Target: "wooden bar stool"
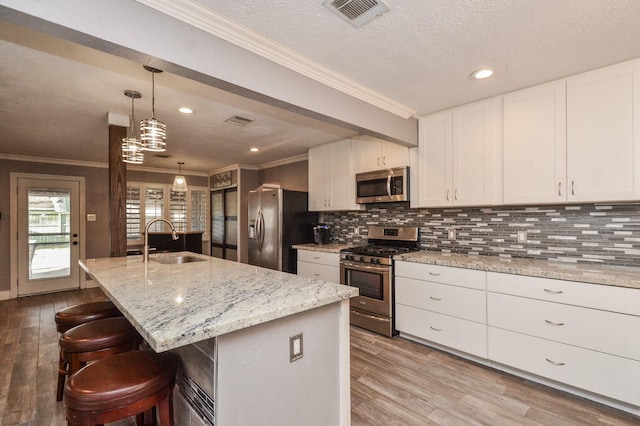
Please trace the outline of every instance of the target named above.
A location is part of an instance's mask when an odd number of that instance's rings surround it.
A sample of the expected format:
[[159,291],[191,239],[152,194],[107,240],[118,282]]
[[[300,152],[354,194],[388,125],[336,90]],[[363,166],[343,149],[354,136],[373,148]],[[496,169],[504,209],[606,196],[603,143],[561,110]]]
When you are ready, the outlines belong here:
[[104,301],[100,302],[93,302],[75,305],[58,311],[55,315],[56,328],[58,332],[63,333],[71,328],[81,324],[100,319],[121,316],[122,314],[111,301]]
[[177,357],[170,353],[156,353],[152,351],[134,351],[111,356],[87,365],[68,379],[64,391],[64,397],[66,409],[66,417],[69,425],[98,425],[121,420],[136,415],[138,424],[144,421],[149,422],[144,413],[156,407],[161,425],[166,426],[173,426],[173,394],[177,365]]
[[[122,316],[122,314],[111,301],[103,301],[99,302],[92,302],[70,306],[55,313],[55,318],[57,332],[62,333],[76,326],[95,320],[106,318]],[[63,394],[65,374],[59,372],[58,379],[58,384],[56,400],[61,402]],[[66,371],[68,370],[68,365],[64,362],[60,355],[59,366],[59,371]]]
[[136,349],[142,339],[125,317],[115,317],[101,319],[85,323],[70,329],[62,334],[59,341],[60,351],[60,365],[58,379],[58,400],[62,400],[65,377],[74,374],[89,362],[96,361],[108,356]]

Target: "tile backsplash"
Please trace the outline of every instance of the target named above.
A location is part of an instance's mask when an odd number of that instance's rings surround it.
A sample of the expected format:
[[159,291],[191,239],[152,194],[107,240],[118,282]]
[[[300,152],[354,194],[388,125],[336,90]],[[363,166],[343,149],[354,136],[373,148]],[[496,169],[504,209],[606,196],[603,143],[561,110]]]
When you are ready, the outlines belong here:
[[[640,204],[597,204],[540,206],[426,209],[410,209],[408,203],[392,203],[367,206],[367,211],[324,213],[324,222],[332,227],[332,243],[366,243],[368,225],[418,226],[420,230],[420,244],[422,249],[458,253],[519,258],[533,258],[564,262],[593,263],[624,266],[640,267]],[[527,241],[522,243],[517,241],[518,231],[526,231]],[[450,229],[455,229],[456,240],[448,240]]]

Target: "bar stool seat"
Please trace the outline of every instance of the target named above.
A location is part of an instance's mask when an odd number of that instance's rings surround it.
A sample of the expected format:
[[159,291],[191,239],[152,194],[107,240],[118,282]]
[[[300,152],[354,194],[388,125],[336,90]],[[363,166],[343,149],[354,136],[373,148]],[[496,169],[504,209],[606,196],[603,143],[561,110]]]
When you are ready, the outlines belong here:
[[133,351],[119,354],[105,358],[88,365],[70,377],[65,385],[64,394],[67,422],[71,425],[95,425],[118,421],[134,415],[138,416],[138,422],[147,421],[143,413],[157,407],[159,420],[163,426],[173,425],[173,394],[177,365],[177,357],[170,353],[156,353],[152,351]]
[[89,362],[96,361],[105,357],[136,349],[142,339],[125,317],[115,317],[96,320],[72,328],[62,334],[59,341],[60,351],[60,361],[58,388],[59,393],[58,400],[62,399],[65,377],[74,374]]
[[111,301],[103,301],[99,302],[93,302],[75,305],[56,312],[55,317],[56,326],[58,332],[62,333],[76,326],[87,322],[105,318],[122,316],[122,314]]

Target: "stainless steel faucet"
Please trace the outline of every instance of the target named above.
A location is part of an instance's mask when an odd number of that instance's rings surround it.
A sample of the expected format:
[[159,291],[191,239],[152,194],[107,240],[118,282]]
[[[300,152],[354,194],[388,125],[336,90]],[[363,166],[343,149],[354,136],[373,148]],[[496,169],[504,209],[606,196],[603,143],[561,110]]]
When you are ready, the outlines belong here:
[[143,262],[148,262],[149,258],[149,248],[148,239],[149,229],[152,224],[160,221],[164,222],[170,226],[171,234],[173,240],[178,240],[179,238],[176,232],[174,225],[168,220],[164,218],[156,218],[151,220],[145,225],[144,232],[144,237],[143,258]]

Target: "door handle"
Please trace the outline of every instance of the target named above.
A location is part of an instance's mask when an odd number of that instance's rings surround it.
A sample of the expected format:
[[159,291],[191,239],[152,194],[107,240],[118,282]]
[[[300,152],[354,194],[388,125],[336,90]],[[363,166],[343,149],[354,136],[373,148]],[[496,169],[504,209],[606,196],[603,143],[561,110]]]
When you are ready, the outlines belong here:
[[391,182],[392,176],[390,172],[387,177],[387,186],[386,184],[387,193],[390,199],[392,197],[391,190]]

